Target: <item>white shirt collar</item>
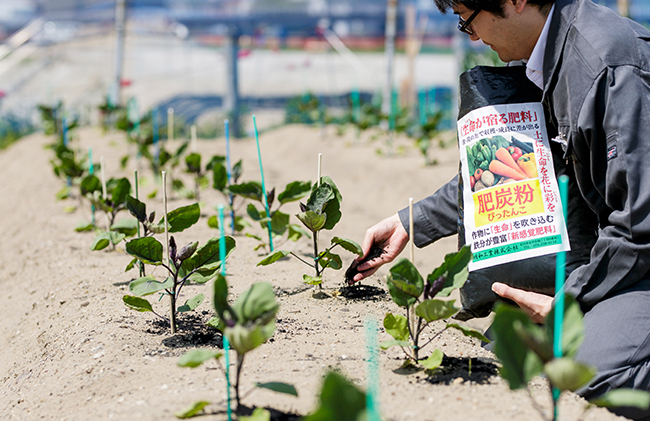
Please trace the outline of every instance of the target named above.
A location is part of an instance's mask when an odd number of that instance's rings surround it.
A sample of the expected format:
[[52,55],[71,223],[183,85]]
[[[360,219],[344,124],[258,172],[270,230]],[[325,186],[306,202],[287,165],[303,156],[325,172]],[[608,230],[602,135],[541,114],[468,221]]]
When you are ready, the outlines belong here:
[[544,55],[552,14],[553,14],[555,5],[553,4],[546,19],[545,24],[532,52],[531,55],[526,64],[526,75],[531,81],[541,89],[543,89],[543,69]]

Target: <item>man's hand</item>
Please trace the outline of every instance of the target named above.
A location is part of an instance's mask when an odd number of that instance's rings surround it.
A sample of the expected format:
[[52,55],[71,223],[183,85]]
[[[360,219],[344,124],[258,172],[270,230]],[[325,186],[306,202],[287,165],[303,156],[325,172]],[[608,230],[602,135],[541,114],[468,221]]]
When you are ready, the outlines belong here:
[[544,322],[545,318],[549,313],[552,307],[553,297],[546,295],[514,288],[502,283],[494,282],[491,289],[497,294],[504,298],[512,300],[520,306],[531,318],[536,323],[540,323]]
[[409,237],[400,220],[398,214],[392,216],[381,221],[367,230],[362,245],[362,249],[364,253],[363,257],[356,260],[361,260],[367,256],[372,247],[381,247],[385,252],[379,257],[360,264],[356,269],[360,272],[355,275],[353,280],[357,282],[373,274],[384,264],[393,261],[402,251],[408,243]]

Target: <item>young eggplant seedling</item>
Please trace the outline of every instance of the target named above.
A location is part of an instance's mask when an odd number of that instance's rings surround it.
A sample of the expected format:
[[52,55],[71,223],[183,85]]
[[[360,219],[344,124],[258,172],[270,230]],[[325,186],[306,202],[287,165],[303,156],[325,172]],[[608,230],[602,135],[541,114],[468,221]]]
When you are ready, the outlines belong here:
[[[213,302],[217,315],[210,324],[220,329],[228,340],[232,349],[237,353],[233,386],[236,404],[236,413],[242,409],[241,401],[253,391],[241,395],[240,390],[241,378],[245,356],[265,342],[272,336],[275,330],[275,321],[279,306],[276,302],[272,286],[265,282],[256,283],[239,297],[232,306],[228,302],[228,286],[225,278],[220,272],[215,278]],[[223,352],[206,349],[195,349],[184,354],[178,362],[179,367],[196,367],[209,360],[214,358],[222,372],[229,378],[220,362]],[[254,387],[268,389],[282,393],[298,396],[294,385],[278,382],[261,383],[257,383]],[[210,402],[202,401],[196,403],[186,411],[176,415],[185,418],[188,410],[195,414]]]
[[334,182],[328,177],[323,176],[319,183],[312,185],[311,193],[306,204],[300,203],[300,212],[296,216],[312,234],[314,255],[312,263],[290,251],[280,250],[271,253],[258,263],[258,266],[265,266],[273,263],[290,254],[315,270],[314,276],[303,274],[303,279],[307,284],[322,286],[322,273],[327,268],[338,270],[342,268],[342,261],[340,255],[331,252],[337,246],[360,256],[364,255],[360,246],[352,240],[336,237],[331,240],[331,246],[319,252],[318,241],[318,233],[323,230],[331,230],[337,224],[341,217],[340,205],[342,197]]
[[437,349],[425,360],[420,360],[420,350],[437,338],[448,328],[455,328],[465,335],[477,338],[489,342],[478,330],[454,323],[447,323],[444,328],[430,337],[423,344],[421,335],[432,322],[449,318],[459,311],[454,305],[454,300],[440,300],[433,297],[448,297],[453,290],[462,287],[468,276],[467,266],[471,259],[471,252],[469,246],[465,246],[458,251],[447,255],[442,265],[429,274],[426,283],[413,264],[406,258],[399,259],[391,268],[387,280],[389,292],[394,302],[406,310],[406,316],[387,313],[383,322],[386,332],[394,338],[379,344],[383,350],[393,346],[400,346],[404,352],[409,363],[420,364],[427,369],[435,369],[442,363],[443,353]]
[[[275,194],[275,187],[270,191],[266,192],[266,199],[268,204],[270,217],[268,217],[264,206],[263,191],[261,183],[254,181],[229,186],[229,191],[234,194],[257,202],[261,205],[261,210],[251,203],[247,207],[247,213],[252,220],[259,223],[262,228],[266,230],[270,220],[271,230],[273,238],[280,237],[287,233],[287,240],[296,241],[303,236],[308,236],[308,233],[302,229],[299,225],[290,223],[290,215],[279,211],[284,204],[296,201],[306,196],[309,192],[311,187],[311,183],[307,181],[295,181],[286,185],[285,190],[280,193],[277,197],[278,206],[274,209],[272,208],[276,199]],[[254,250],[262,248],[270,248],[270,243],[265,242],[261,237],[250,234],[246,234],[250,237],[254,238],[261,243]]]

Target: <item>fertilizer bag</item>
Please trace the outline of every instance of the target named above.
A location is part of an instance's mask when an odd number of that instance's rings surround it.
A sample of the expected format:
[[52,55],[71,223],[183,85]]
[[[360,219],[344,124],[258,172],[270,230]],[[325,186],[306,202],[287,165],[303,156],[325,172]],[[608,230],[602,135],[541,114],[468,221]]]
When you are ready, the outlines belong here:
[[[491,289],[492,284],[497,281],[518,288],[550,295],[554,295],[555,281],[555,253],[511,261],[507,261],[493,266],[471,270],[467,281],[460,291],[462,307],[456,318],[462,320],[488,316],[495,301],[500,299]],[[541,103],[541,90],[525,76],[525,66],[497,67],[478,66],[460,75],[459,114],[459,122],[469,113],[487,106],[496,106],[507,104]],[[547,153],[551,157],[556,177],[564,174],[569,177],[566,228],[570,249],[566,254],[566,275],[589,261],[590,251],[596,241],[597,229],[597,220],[595,214],[590,210],[580,194],[572,168],[563,157],[564,153],[560,144],[551,140],[548,144]],[[465,186],[461,174],[463,170],[462,160],[458,180],[458,218],[459,248],[466,243],[465,231],[466,227],[463,191]],[[553,125],[548,123],[549,119],[545,116],[539,124],[544,124],[549,140],[558,134]],[[461,139],[459,123],[459,143]]]

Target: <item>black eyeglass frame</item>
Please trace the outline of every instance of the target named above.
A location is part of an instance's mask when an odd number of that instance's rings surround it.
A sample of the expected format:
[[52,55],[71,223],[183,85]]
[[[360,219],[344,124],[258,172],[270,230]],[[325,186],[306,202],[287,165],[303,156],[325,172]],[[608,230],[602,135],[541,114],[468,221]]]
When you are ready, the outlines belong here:
[[466,21],[459,16],[459,21],[457,26],[458,30],[469,35],[473,35],[473,31],[471,27],[470,26],[472,22],[480,12],[481,10],[482,9],[477,9],[479,10],[474,11],[470,17]]

